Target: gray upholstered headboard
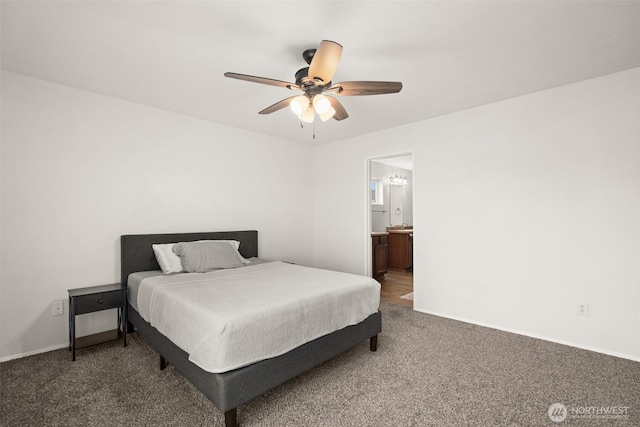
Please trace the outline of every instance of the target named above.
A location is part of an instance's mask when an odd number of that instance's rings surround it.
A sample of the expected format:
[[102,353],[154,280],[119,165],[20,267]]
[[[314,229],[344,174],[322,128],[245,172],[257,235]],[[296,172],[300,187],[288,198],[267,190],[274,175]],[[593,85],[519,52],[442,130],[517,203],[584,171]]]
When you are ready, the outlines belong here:
[[239,251],[244,258],[258,257],[258,238],[257,231],[253,230],[245,231],[206,232],[190,233],[160,234],[132,235],[121,235],[121,284],[126,285],[129,274],[139,271],[160,270],[152,248],[153,244],[184,242],[200,240],[236,240],[240,242]]

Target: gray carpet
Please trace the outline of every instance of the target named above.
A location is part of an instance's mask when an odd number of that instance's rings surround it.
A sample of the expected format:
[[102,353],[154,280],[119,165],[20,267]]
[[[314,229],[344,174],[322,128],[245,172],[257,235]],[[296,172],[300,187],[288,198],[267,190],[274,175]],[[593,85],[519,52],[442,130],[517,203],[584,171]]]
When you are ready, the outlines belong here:
[[[371,353],[365,343],[240,407],[237,413],[241,426],[541,426],[547,425],[604,426],[640,426],[640,363],[419,313],[400,306],[382,303],[383,328],[377,353]],[[1,413],[0,424],[6,426],[224,426],[223,415],[198,391],[170,366],[164,371],[158,370],[158,355],[138,336],[132,333],[127,348],[117,341],[79,350],[76,362],[71,362],[67,349],[41,354],[0,364]],[[547,411],[553,403],[563,403],[570,413],[562,423],[552,422]],[[597,414],[597,409],[610,411],[616,406],[617,416]]]

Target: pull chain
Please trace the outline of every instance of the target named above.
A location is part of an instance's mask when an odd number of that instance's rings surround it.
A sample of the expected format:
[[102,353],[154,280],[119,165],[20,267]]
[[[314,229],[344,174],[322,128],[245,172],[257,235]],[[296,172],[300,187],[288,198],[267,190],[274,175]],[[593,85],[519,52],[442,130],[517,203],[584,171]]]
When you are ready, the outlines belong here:
[[[312,124],[312,136],[314,140],[316,139],[315,130],[315,120]],[[302,121],[300,122],[300,126],[303,130],[304,126],[304,125]]]

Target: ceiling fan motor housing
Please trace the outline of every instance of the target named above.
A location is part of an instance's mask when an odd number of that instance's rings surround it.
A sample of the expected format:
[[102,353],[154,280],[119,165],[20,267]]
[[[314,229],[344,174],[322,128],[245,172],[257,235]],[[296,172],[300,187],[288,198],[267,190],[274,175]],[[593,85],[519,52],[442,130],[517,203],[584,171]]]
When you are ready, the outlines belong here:
[[315,47],[314,49],[308,49],[303,52],[302,56],[305,62],[310,65],[313,58],[316,52],[316,51]]
[[304,82],[308,81],[308,75],[309,67],[304,67],[296,72],[295,77],[295,83],[299,86],[305,86]]
[[322,93],[325,87],[330,87],[331,82],[326,83],[319,80],[311,79],[308,75],[309,67],[305,67],[297,71],[295,75],[296,81],[296,85],[302,88],[307,96],[312,96],[317,94]]

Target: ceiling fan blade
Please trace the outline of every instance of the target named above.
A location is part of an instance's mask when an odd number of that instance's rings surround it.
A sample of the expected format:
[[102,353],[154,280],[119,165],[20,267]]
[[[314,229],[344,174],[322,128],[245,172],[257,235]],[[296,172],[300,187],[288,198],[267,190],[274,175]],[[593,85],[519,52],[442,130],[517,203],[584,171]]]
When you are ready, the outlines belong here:
[[259,112],[259,114],[269,114],[284,108],[288,107],[292,99],[296,98],[296,96],[292,96],[277,102],[274,104],[270,106]]
[[293,83],[273,79],[242,74],[229,72],[225,72],[223,76],[227,77],[247,81],[275,86],[282,87],[294,90],[302,90],[299,86]]
[[344,96],[351,96],[372,95],[396,93],[400,92],[403,86],[401,82],[364,81],[351,81],[349,82],[342,82],[334,84],[328,91],[337,95]]
[[342,104],[335,98],[330,96],[326,97],[329,99],[332,107],[336,112],[333,117],[335,120],[340,121],[345,119],[349,117],[349,116]]
[[335,42],[327,40],[323,40],[314,55],[309,67],[308,76],[313,79],[319,79],[326,83],[330,82],[332,79],[338,66],[342,51],[342,46]]

